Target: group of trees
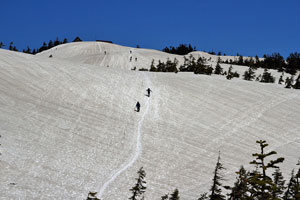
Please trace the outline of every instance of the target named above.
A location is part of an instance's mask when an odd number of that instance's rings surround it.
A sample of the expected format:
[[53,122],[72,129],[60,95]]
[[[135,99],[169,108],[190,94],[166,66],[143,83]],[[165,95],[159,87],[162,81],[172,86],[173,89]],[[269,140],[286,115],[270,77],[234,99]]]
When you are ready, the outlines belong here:
[[[242,165],[237,173],[236,179],[232,186],[225,186],[222,182],[224,179],[223,174],[225,170],[221,161],[220,151],[215,168],[213,172],[212,183],[209,192],[201,194],[197,200],[276,200],[300,200],[300,166],[297,171],[292,170],[291,176],[286,184],[286,182],[280,170],[279,164],[284,162],[283,156],[273,159],[270,158],[278,153],[274,151],[267,152],[265,148],[269,146],[266,141],[260,140],[255,142],[259,145],[259,152],[252,154],[255,159],[249,163],[254,166],[254,170],[247,171]],[[144,194],[146,191],[146,183],[145,179],[146,173],[143,168],[140,168],[138,172],[138,178],[136,178],[136,183],[130,190],[132,195],[127,199],[132,200],[145,200]],[[176,188],[172,193],[161,196],[161,200],[180,200],[179,190]],[[92,193],[90,192],[87,200],[100,200],[96,197],[96,193]],[[223,191],[227,191],[226,195]],[[300,161],[297,165],[300,165]]]
[[173,63],[171,60],[167,59],[167,61],[165,63],[160,61],[161,60],[159,60],[157,65],[155,67],[154,62],[154,58],[151,63],[150,70],[148,71],[157,72],[173,72],[177,73],[178,71],[177,67],[178,63],[178,61],[175,57],[173,61]]
[[[24,54],[25,53],[34,54],[39,53],[46,50],[50,49],[58,45],[68,43],[67,37],[61,41],[60,41],[58,37],[54,40],[50,40],[48,43],[44,42],[43,41],[43,45],[39,48],[35,49],[31,49],[28,45],[26,49],[23,49]],[[8,49],[14,51],[18,51],[17,47],[13,45],[13,42],[10,42],[9,47]],[[74,42],[83,41],[78,37],[77,37],[72,41]],[[3,42],[0,42],[0,48],[4,47],[5,45],[4,46]]]
[[257,55],[255,58],[250,57],[245,59],[242,55],[241,57],[241,55],[235,60],[230,59],[230,60],[223,61],[224,63],[231,64],[247,66],[254,68],[258,68],[273,69],[277,70],[280,72],[285,72],[294,75],[296,74],[297,70],[300,70],[300,53],[294,52],[296,53],[292,53],[287,57],[286,61],[279,53],[274,53],[270,55],[265,55],[264,54],[263,59],[259,59]]
[[[226,76],[227,79],[230,80],[233,78],[239,78],[240,74],[236,71],[233,71],[232,64],[226,72],[221,66],[222,61],[220,57],[214,69],[211,65],[207,65],[207,60],[203,57],[195,58],[190,53],[189,57],[184,56],[184,60],[183,64],[179,66],[179,70],[177,67],[178,61],[175,57],[173,61],[168,58],[166,62],[162,62],[159,60],[157,65],[154,64],[154,59],[152,60],[149,72],[150,71],[153,72],[193,72],[196,74],[200,74],[209,75],[213,74]],[[265,68],[263,74],[256,76],[255,72],[258,68],[254,65],[250,65],[248,69],[244,72],[243,77],[244,80],[251,81],[253,80],[265,83],[275,83],[276,80],[274,76],[270,73],[268,68]],[[284,82],[283,77],[284,71],[283,73],[279,79],[278,84],[285,84],[285,88],[289,88],[300,89],[300,73],[295,80],[293,74],[291,77],[287,77]],[[147,71],[149,70],[144,68],[140,71]],[[249,63],[255,63],[250,60]],[[242,62],[242,58],[240,62]]]
[[177,47],[172,47],[174,46],[166,47],[161,51],[163,51],[167,53],[175,54],[180,55],[185,55],[191,52],[196,51],[196,47],[192,47],[190,43],[189,45],[183,44],[181,44]]

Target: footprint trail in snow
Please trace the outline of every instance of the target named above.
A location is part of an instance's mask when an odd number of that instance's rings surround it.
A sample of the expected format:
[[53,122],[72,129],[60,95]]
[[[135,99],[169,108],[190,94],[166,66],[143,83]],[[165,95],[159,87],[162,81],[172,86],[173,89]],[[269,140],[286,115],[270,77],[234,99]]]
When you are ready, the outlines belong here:
[[[133,153],[131,156],[131,158],[118,169],[114,172],[111,175],[107,180],[102,186],[98,194],[98,198],[101,198],[108,186],[120,175],[125,171],[131,167],[136,161],[138,159],[142,152],[142,148],[141,139],[142,134],[141,130],[145,116],[148,112],[150,104],[150,98],[148,98],[145,103],[145,109],[138,123],[137,134],[136,141],[136,145]],[[152,88],[152,84],[150,80],[146,74],[144,72],[143,74],[146,80],[146,87]]]

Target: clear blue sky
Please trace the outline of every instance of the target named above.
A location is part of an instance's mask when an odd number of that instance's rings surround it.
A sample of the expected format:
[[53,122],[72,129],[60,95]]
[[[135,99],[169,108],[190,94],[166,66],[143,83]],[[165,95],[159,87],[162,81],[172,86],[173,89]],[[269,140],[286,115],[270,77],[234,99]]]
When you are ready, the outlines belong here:
[[166,46],[176,46],[181,43],[190,43],[199,50],[209,50],[220,51],[233,55],[238,52],[243,55],[260,56],[266,53],[278,52],[285,56],[294,51],[300,52],[300,0],[172,0],[50,0],[0,0],[0,40],[7,45],[12,40],[20,51],[28,45],[32,48],[37,48],[41,46],[43,41],[47,42],[56,38],[73,40],[76,36],[80,36],[83,40],[93,40],[97,39],[110,40],[118,44],[134,47],[138,44],[143,48],[161,49]]

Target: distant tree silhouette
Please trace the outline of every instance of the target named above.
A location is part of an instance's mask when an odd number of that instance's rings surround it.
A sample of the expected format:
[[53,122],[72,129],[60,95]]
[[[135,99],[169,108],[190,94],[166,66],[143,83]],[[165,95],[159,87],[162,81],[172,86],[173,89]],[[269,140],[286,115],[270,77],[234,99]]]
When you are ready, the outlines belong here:
[[78,36],[72,41],[75,42],[81,42],[82,41]]
[[296,53],[291,53],[288,57],[286,61],[287,61],[286,70],[286,72],[291,74],[294,75],[296,74],[297,70],[300,70],[300,53],[294,52]]
[[255,78],[255,73],[252,67],[249,67],[247,71],[245,71],[243,76],[244,78],[244,80],[251,81]]
[[166,47],[161,51],[163,51],[167,53],[175,54],[180,55],[185,55],[193,51],[196,51],[196,47],[193,48],[190,43],[189,45],[183,44],[181,44],[177,47],[172,47],[174,46]]

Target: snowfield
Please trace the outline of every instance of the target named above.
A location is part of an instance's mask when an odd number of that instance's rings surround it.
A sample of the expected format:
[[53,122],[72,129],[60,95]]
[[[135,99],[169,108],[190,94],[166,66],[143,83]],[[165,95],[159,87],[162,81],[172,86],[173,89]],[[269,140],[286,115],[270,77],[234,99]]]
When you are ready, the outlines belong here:
[[[135,67],[149,69],[152,59],[164,61],[176,58],[182,63],[184,57],[153,50],[132,48],[101,42],[77,42],[58,46],[34,56],[0,49],[0,153],[0,199],[85,199],[89,191],[97,191],[103,200],[124,200],[130,197],[130,189],[135,183],[138,169],[143,166],[146,172],[147,188],[144,199],[160,199],[161,196],[178,188],[182,200],[190,200],[197,199],[201,193],[208,191],[219,150],[221,154],[221,160],[225,168],[224,174],[227,184],[235,180],[235,173],[242,164],[248,169],[254,169],[248,164],[252,159],[251,154],[260,151],[255,140],[266,140],[270,145],[268,149],[277,151],[279,156],[285,157],[284,163],[280,165],[286,179],[295,167],[300,154],[300,90],[285,89],[282,85],[245,81],[241,79],[226,80],[225,76],[216,76],[196,75],[192,73],[154,73],[129,70]],[[201,52],[193,52],[194,57],[201,56],[212,59],[209,64],[215,66],[218,57]],[[248,68],[243,66],[233,66],[234,70],[241,74]],[[141,102],[141,113],[134,112],[136,101]],[[149,86],[153,91],[149,99],[146,95],[146,90]],[[275,71],[270,72],[277,77],[281,75]],[[229,65],[221,64],[226,70]],[[262,68],[255,73],[263,73]]]

